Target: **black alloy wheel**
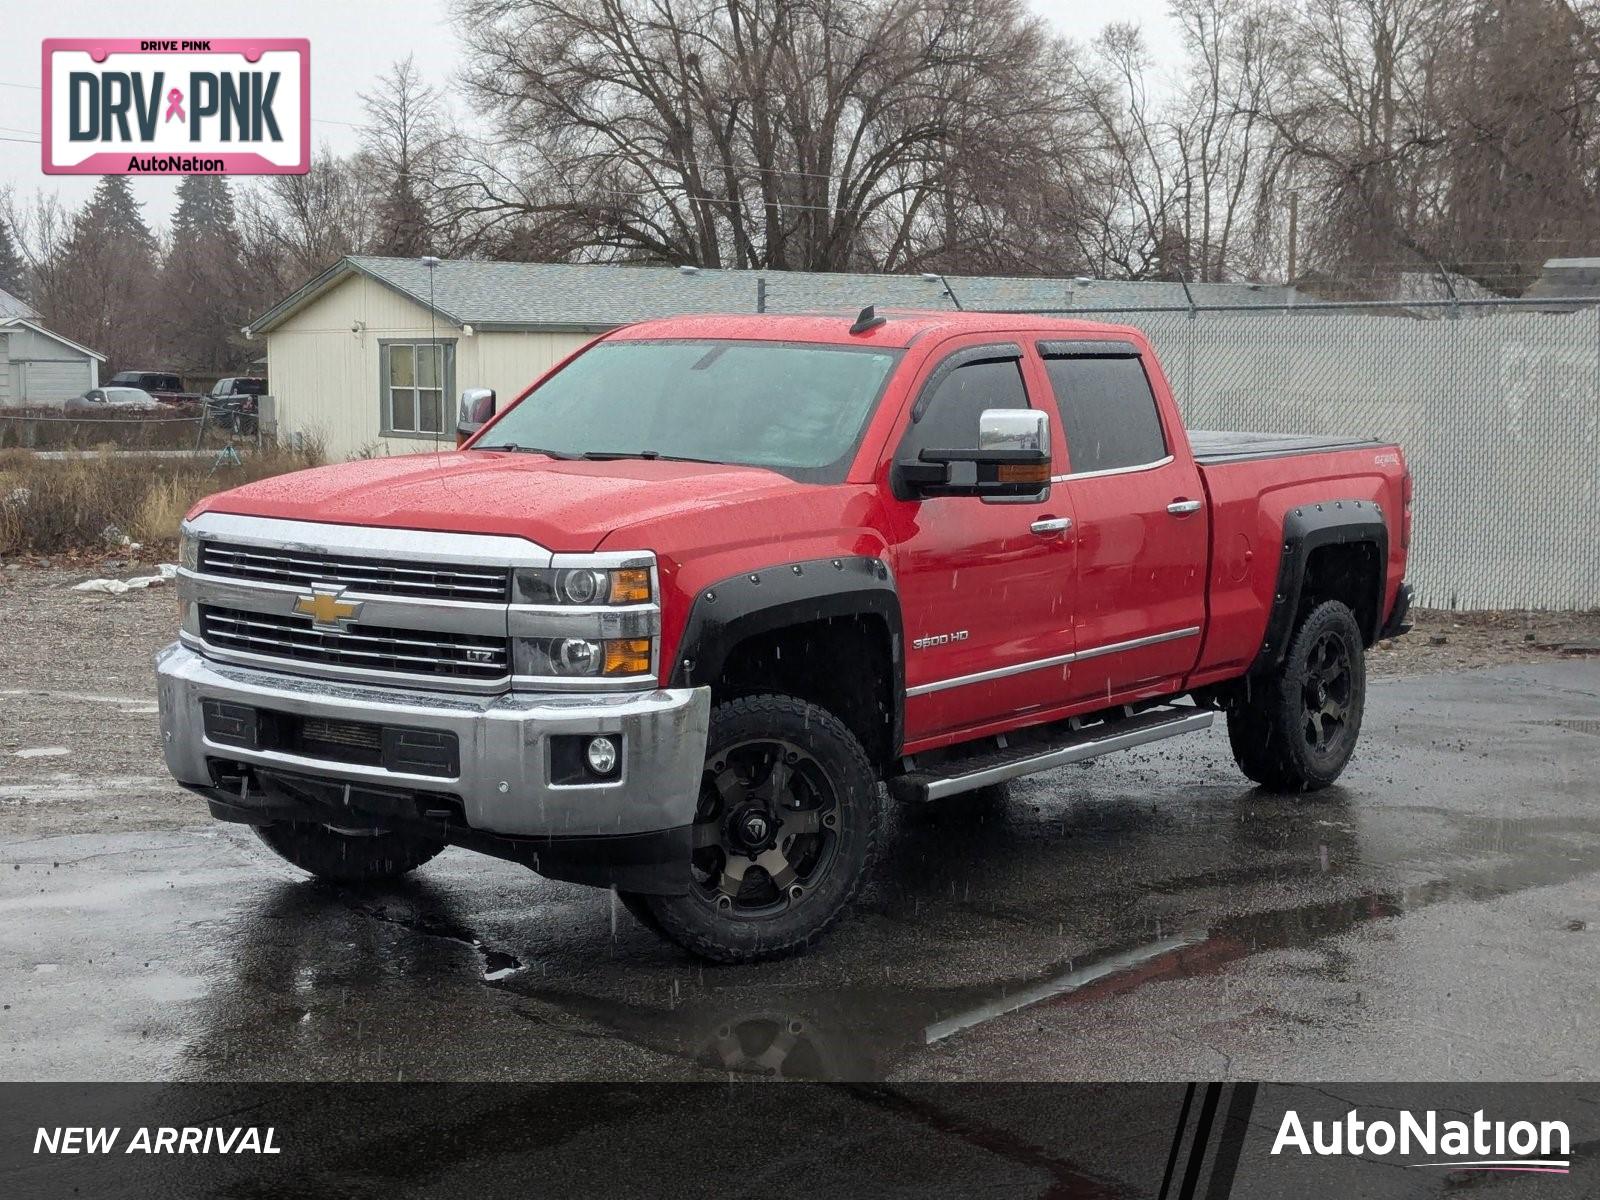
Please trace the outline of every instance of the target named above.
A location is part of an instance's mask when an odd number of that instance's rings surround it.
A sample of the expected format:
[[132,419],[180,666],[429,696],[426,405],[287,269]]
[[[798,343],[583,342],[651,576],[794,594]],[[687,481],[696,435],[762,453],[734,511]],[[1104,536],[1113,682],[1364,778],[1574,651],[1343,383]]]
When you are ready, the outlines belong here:
[[693,884],[719,909],[744,916],[767,915],[799,903],[830,866],[837,849],[838,799],[822,765],[803,747],[779,738],[754,738],[726,747],[706,766],[694,830]]
[[794,696],[763,694],[726,700],[713,708],[692,839],[689,888],[683,896],[623,895],[623,902],[651,929],[703,958],[722,963],[753,962],[795,952],[813,943],[838,921],[863,884],[877,853],[881,813],[879,778],[857,736],[831,712]]

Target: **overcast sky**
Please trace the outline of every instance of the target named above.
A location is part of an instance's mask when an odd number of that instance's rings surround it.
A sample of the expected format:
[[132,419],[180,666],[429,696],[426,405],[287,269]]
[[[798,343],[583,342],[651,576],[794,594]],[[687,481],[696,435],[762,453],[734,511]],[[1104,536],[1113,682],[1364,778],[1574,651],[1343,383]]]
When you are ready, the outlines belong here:
[[[40,169],[40,44],[46,37],[105,37],[180,38],[257,36],[308,37],[311,45],[313,137],[339,151],[351,149],[361,115],[358,97],[390,63],[413,53],[430,83],[447,83],[460,66],[460,50],[442,0],[169,0],[48,0],[44,3],[0,0],[5,9],[0,47],[0,182],[30,196],[35,189],[58,190],[64,201],[75,206],[94,188],[94,176],[45,176]],[[1134,21],[1142,26],[1157,62],[1170,61],[1175,41],[1164,0],[1028,0],[1067,36],[1086,41],[1110,21]],[[163,226],[170,215],[175,178],[135,179],[134,189],[151,224]]]

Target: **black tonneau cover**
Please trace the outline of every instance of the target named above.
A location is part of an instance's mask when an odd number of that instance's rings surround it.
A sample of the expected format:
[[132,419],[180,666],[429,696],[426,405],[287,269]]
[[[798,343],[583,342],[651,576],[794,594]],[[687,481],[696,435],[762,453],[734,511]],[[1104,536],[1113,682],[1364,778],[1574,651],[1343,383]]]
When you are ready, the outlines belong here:
[[1200,465],[1218,465],[1237,462],[1314,453],[1377,447],[1387,444],[1375,439],[1224,431],[1190,430],[1189,435],[1194,456]]

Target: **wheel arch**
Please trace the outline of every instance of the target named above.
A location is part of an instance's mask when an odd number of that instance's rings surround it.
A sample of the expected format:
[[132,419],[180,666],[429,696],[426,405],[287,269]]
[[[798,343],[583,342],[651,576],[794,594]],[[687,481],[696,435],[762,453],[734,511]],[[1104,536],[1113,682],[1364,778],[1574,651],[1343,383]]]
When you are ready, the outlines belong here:
[[[852,729],[880,771],[894,761],[903,739],[904,703],[903,620],[893,576],[885,562],[871,556],[850,556],[781,564],[727,578],[701,590],[694,600],[669,679],[673,687],[711,686],[714,700],[761,691],[787,692],[826,708]],[[852,660],[861,667],[841,670]]]
[[1296,506],[1285,514],[1277,582],[1262,645],[1249,671],[1253,675],[1274,674],[1281,665],[1302,614],[1324,600],[1339,599],[1354,611],[1366,647],[1377,641],[1382,629],[1388,555],[1388,529],[1379,506],[1370,500],[1344,499]]

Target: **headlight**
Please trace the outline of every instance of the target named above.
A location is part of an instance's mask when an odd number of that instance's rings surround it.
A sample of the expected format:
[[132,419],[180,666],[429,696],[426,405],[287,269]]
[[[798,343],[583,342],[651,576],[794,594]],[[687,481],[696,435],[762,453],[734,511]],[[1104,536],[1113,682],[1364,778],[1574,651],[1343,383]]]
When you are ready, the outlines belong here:
[[621,568],[527,568],[518,570],[515,575],[517,603],[594,606],[645,604],[652,600],[651,573],[648,567]]
[[186,531],[180,531],[179,546],[179,565],[184,569],[194,571],[198,569],[199,539]]
[[517,675],[524,676],[580,678],[629,677],[647,675],[651,669],[651,638],[595,639],[565,637],[561,638],[517,638],[514,643]]

